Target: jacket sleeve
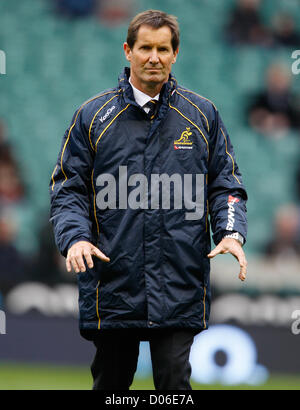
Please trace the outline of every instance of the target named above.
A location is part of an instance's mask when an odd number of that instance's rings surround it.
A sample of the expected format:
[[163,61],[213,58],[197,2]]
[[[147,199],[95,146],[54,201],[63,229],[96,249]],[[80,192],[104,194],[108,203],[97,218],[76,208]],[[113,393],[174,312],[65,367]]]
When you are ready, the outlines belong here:
[[67,255],[68,248],[74,243],[80,240],[85,240],[92,241],[92,219],[90,213],[91,177],[93,165],[93,153],[89,143],[88,134],[82,118],[82,112],[79,108],[75,113],[69,128],[66,130],[57,162],[52,175],[50,183],[50,195],[51,201],[50,214],[50,218],[54,231],[55,240],[59,250],[63,256]]
[[247,194],[242,181],[242,177],[236,162],[233,148],[229,136],[218,112],[214,106],[213,111],[213,118],[210,131],[209,156],[208,189],[208,198],[210,217],[214,243],[217,245],[221,240],[227,231],[232,231],[239,232],[246,241],[247,231],[247,225],[246,208]]

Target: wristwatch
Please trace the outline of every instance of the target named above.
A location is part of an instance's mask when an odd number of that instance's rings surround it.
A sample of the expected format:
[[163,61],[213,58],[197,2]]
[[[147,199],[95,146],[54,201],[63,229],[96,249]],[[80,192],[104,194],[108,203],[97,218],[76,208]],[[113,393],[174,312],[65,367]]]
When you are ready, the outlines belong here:
[[242,235],[238,232],[233,232],[229,234],[227,234],[223,237],[226,238],[231,238],[235,239],[240,242],[241,245],[245,244],[244,243],[244,239]]

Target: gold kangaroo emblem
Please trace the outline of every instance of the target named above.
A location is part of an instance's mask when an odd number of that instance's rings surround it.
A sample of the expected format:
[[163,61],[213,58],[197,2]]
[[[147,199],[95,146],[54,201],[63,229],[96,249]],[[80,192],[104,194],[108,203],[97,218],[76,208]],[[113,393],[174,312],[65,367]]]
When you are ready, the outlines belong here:
[[193,135],[192,134],[192,132],[190,132],[190,127],[186,127],[186,130],[182,132],[181,137],[177,140],[174,141],[174,144],[191,145],[194,143],[190,140],[189,141],[189,136]]

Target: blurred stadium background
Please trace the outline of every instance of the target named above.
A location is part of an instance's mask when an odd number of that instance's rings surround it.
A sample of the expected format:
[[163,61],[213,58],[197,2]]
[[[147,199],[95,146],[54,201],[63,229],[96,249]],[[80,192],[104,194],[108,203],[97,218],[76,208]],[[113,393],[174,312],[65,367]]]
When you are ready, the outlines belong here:
[[[231,137],[249,195],[248,209],[249,235],[245,249],[249,264],[248,281],[239,283],[237,262],[231,257],[221,256],[212,262],[211,280],[213,297],[210,329],[197,338],[191,356],[193,367],[192,381],[195,389],[214,388],[300,389],[299,343],[300,339],[300,217],[300,75],[292,74],[292,52],[300,48],[300,4],[298,0],[102,0],[0,0],[0,127],[0,310],[0,389],[91,389],[89,368],[94,352],[92,345],[80,338],[77,326],[77,297],[76,278],[65,271],[64,261],[57,253],[48,221],[49,209],[48,186],[64,132],[75,110],[81,103],[102,90],[115,86],[118,74],[126,63],[122,49],[131,17],[140,11],[151,8],[160,9],[178,16],[181,29],[181,49],[174,71],[179,83],[212,100],[219,109]],[[153,389],[148,344],[142,343],[138,369],[133,389]]]

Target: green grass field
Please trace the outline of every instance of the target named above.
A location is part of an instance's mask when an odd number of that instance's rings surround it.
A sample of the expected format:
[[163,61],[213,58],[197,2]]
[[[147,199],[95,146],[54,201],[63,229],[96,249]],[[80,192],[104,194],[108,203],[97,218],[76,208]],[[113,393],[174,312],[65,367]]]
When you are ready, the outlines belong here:
[[[89,367],[61,366],[41,365],[0,363],[0,390],[90,390],[92,383]],[[239,385],[235,386],[207,385],[202,385],[192,382],[193,390],[210,389],[218,390],[231,389],[278,390],[300,390],[300,375],[277,375],[273,374],[264,385],[258,386]],[[136,379],[131,388],[133,390],[154,390],[152,379],[148,379]]]

